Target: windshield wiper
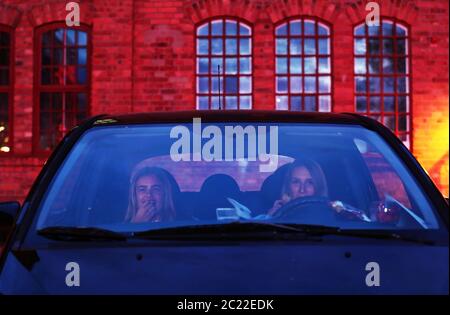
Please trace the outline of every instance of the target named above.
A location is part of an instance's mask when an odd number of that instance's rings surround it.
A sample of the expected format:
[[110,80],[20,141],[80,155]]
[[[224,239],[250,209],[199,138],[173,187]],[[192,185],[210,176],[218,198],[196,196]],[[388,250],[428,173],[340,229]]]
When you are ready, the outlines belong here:
[[126,235],[116,232],[110,230],[92,227],[74,227],[56,226],[43,228],[37,231],[38,234],[45,237],[56,240],[69,241],[90,241],[94,240],[107,241],[122,241],[127,239]]
[[155,229],[133,233],[134,237],[146,239],[185,239],[200,238],[204,239],[217,238],[239,238],[244,236],[245,238],[254,237],[271,237],[285,235],[297,235],[307,236],[322,235],[325,233],[333,233],[340,229],[335,227],[316,225],[302,225],[280,224],[268,222],[254,221],[234,221],[227,223],[208,224],[198,225],[193,225]]
[[434,245],[434,241],[412,237],[405,235],[395,233],[391,231],[375,230],[360,230],[344,229],[334,226],[330,226],[310,224],[279,223],[255,221],[234,221],[229,223],[224,223],[200,225],[193,225],[155,229],[133,233],[133,237],[145,239],[211,239],[236,238],[267,237],[294,236],[297,240],[299,235],[305,240],[323,240],[323,238],[315,239],[310,237],[319,237],[331,235],[350,237],[392,240],[396,240],[430,245]]

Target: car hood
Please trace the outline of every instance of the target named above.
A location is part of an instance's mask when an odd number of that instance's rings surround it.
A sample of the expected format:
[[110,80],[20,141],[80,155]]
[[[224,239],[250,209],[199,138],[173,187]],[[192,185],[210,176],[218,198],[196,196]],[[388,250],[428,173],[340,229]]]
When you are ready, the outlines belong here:
[[[4,294],[449,294],[448,246],[433,246],[378,240],[364,244],[351,244],[260,241],[256,242],[184,243],[165,242],[129,244],[70,244],[70,248],[61,243],[51,248],[25,250],[8,253],[0,278],[0,292]],[[66,279],[72,269],[65,270],[70,262],[75,262],[79,267],[79,286],[67,286]],[[375,262],[379,267],[379,286],[367,286],[366,279],[372,271],[368,264]]]

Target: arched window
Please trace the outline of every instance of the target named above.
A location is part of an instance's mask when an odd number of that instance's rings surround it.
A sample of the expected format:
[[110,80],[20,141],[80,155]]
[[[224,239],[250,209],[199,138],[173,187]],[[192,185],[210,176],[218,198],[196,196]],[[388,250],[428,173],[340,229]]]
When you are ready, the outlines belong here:
[[409,147],[411,139],[410,95],[410,80],[411,76],[410,67],[409,38],[408,27],[396,21],[381,18],[379,26],[368,26],[364,23],[354,27],[354,60],[355,92],[355,103],[356,111],[378,120],[388,127]]
[[10,152],[12,148],[12,112],[13,90],[13,31],[8,27],[0,25],[0,153]]
[[251,109],[252,105],[252,28],[244,22],[237,19],[223,18],[208,21],[198,26],[196,30],[196,103],[197,109]]
[[36,50],[35,97],[37,105],[35,109],[35,138],[34,143],[36,151],[48,151],[54,148],[64,135],[68,131],[89,115],[90,67],[90,35],[89,28],[84,26],[69,28],[64,24],[52,24],[39,28],[36,32]]
[[275,68],[276,108],[281,110],[330,112],[332,107],[331,52],[331,42],[330,27],[314,18],[294,18],[275,26]]

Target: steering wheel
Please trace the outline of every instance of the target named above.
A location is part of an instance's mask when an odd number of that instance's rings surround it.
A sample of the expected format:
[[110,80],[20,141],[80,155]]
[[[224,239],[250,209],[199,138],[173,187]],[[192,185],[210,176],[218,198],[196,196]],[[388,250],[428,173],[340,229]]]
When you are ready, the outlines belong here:
[[300,197],[290,201],[279,208],[273,216],[274,219],[293,220],[299,223],[307,223],[320,224],[324,225],[328,222],[334,222],[335,220],[334,212],[329,204],[329,198],[320,196],[308,196],[304,197]]

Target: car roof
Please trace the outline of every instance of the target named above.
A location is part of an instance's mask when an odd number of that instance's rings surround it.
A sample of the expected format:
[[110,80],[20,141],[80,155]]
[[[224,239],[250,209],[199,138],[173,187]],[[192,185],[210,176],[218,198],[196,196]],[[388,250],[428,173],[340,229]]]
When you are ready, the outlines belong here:
[[202,122],[297,122],[320,123],[353,124],[363,125],[367,127],[368,121],[367,117],[351,113],[332,113],[310,112],[276,111],[274,110],[194,110],[190,111],[155,112],[141,113],[121,114],[113,115],[107,114],[94,117],[91,121],[92,125],[138,124],[151,123],[165,123],[192,122],[192,118],[201,118]]

